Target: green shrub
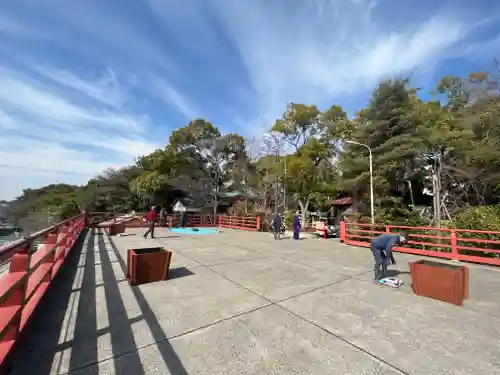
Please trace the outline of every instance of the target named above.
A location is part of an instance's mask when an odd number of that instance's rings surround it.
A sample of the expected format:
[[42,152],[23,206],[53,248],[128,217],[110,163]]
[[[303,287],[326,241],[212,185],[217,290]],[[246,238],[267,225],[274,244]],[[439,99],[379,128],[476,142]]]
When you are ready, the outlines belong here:
[[[449,223],[449,227],[458,229],[500,232],[500,205],[492,205],[488,206],[472,207],[460,213],[453,218],[452,222]],[[457,232],[457,238],[468,238],[492,240],[496,241],[500,240],[500,234],[494,234],[474,233],[466,232]],[[492,249],[500,249],[500,245],[496,244],[471,242],[464,240],[457,240],[458,246],[465,246]],[[492,257],[498,258],[500,254],[494,253],[486,253],[470,250],[460,250],[461,254]]]
[[285,213],[284,218],[284,222],[287,229],[288,229],[292,228],[293,224],[293,219],[295,212],[296,211],[289,211]]
[[477,230],[496,231],[500,232],[500,205],[492,205],[490,206],[485,206],[473,207],[463,211],[454,217],[452,223],[451,222],[452,227],[459,229]]

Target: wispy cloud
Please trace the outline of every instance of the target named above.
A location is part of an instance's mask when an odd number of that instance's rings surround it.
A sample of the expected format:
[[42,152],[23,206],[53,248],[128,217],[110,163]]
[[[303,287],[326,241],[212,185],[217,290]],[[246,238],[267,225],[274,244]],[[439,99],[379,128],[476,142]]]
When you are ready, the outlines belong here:
[[164,79],[157,75],[151,75],[144,77],[140,85],[141,89],[153,96],[157,98],[161,101],[184,115],[189,120],[201,116],[201,113],[192,102],[170,83]]
[[34,28],[28,26],[28,25],[12,15],[2,12],[0,15],[0,37],[4,36],[18,38],[29,38],[37,40],[48,39],[52,38],[52,35],[42,31],[36,31],[32,29]]
[[158,33],[153,32],[148,26],[147,19],[138,18],[135,12],[136,7],[140,10],[144,8],[144,2],[130,2],[126,4],[109,2],[103,2],[98,0],[78,1],[54,0],[47,0],[42,3],[31,0],[21,0],[33,9],[51,16],[64,26],[80,39],[85,38],[83,45],[77,47],[89,49],[93,48],[96,54],[101,54],[112,59],[127,56],[135,63],[140,62],[147,63],[165,71],[180,71],[170,62],[168,50],[162,42],[163,40]]
[[[114,100],[105,100],[107,84],[100,80],[84,82],[80,77],[59,70],[56,74],[46,74],[47,80],[37,80],[34,75],[24,75],[20,72],[9,69],[0,69],[0,126],[2,133],[0,140],[0,175],[5,182],[3,176],[12,175],[14,170],[17,175],[29,174],[36,170],[39,177],[43,170],[52,175],[71,175],[70,180],[84,182],[104,169],[110,167],[117,167],[132,163],[135,157],[150,152],[157,147],[154,141],[147,140],[144,135],[150,125],[149,116],[133,114],[124,109],[89,105],[88,101],[70,101],[68,88],[84,97],[89,95],[102,104],[117,104],[118,99],[126,101],[127,93],[119,90],[120,84],[112,84],[109,91],[116,96],[109,95]],[[61,94],[54,81],[60,81],[64,78],[68,82],[66,90]],[[2,188],[3,194],[11,189],[10,185]]]
[[322,104],[342,104],[367,93],[380,78],[400,73],[428,71],[445,58],[470,54],[485,54],[499,42],[492,36],[477,44],[477,29],[483,19],[495,20],[493,8],[470,4],[465,0],[442,0],[438,6],[427,7],[426,2],[400,3],[371,0],[237,0],[187,0],[179,1],[145,0],[130,1],[4,0],[0,8],[0,180],[15,179],[19,183],[0,186],[0,198],[12,197],[24,182],[30,186],[51,181],[81,182],[106,167],[129,164],[136,157],[166,143],[170,130],[183,125],[192,118],[204,116],[226,131],[242,131],[251,136],[261,134],[284,110],[288,101]]
[[423,23],[408,22],[408,27],[400,30],[386,30],[385,26],[374,19],[372,13],[377,6],[382,6],[384,2],[366,1],[316,1],[314,8],[309,1],[301,3],[291,11],[277,6],[275,2],[242,1],[229,5],[224,1],[217,2],[218,14],[239,52],[253,83],[253,88],[260,97],[261,113],[267,113],[271,118],[284,109],[284,103],[291,101],[322,102],[326,98],[336,98],[371,88],[381,77],[410,71],[425,64],[438,62],[453,46],[464,38],[473,24],[447,17],[445,13],[435,14]]
[[52,69],[47,67],[39,67],[37,71],[58,83],[80,92],[85,95],[101,103],[114,107],[120,107],[127,101],[127,95],[123,88],[121,87],[116,74],[112,69],[108,69],[97,76],[82,78],[70,72],[63,70]]
[[10,130],[18,128],[17,127],[16,121],[10,116],[7,113],[0,109],[0,129],[6,130]]
[[[125,113],[118,113],[103,109],[88,108],[70,103],[64,98],[56,95],[48,90],[50,86],[42,83],[37,87],[31,84],[27,81],[15,78],[16,73],[9,75],[9,70],[0,68],[0,101],[38,119],[45,119],[54,121],[54,126],[65,127],[69,124],[72,125],[81,125],[89,127],[105,127],[106,130],[122,130],[134,132],[139,132],[144,131],[141,119]],[[93,86],[89,83],[85,88],[95,92],[101,89],[100,85]],[[16,92],[16,96],[11,94]]]

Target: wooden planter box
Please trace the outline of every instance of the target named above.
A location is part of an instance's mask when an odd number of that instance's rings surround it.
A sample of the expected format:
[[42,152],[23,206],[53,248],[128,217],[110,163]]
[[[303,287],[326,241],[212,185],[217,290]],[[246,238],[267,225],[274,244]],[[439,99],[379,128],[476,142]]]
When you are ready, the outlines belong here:
[[412,281],[412,286],[413,292],[417,295],[423,296],[462,306],[464,300],[468,298],[468,291],[469,271],[467,267],[426,260],[414,262],[409,262]]
[[135,217],[127,219],[124,220],[124,224],[126,228],[138,228],[147,227],[146,222],[146,221],[139,217]]
[[108,232],[110,236],[114,236],[118,234],[126,232],[125,231],[125,223],[121,223],[116,223],[110,224],[108,228]]
[[127,255],[127,278],[131,285],[137,285],[160,281],[167,280],[169,271],[172,252],[161,247],[154,247],[152,248],[129,249]]

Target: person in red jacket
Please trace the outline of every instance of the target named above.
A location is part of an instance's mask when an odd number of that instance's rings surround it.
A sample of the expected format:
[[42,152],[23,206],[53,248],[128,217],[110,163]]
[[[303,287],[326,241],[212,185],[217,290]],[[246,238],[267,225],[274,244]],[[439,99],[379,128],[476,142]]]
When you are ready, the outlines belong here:
[[154,237],[154,233],[155,225],[157,217],[156,208],[155,206],[152,206],[150,211],[146,214],[146,219],[148,227],[148,229],[144,235],[144,238],[147,238],[148,234],[152,234],[151,235],[152,240]]

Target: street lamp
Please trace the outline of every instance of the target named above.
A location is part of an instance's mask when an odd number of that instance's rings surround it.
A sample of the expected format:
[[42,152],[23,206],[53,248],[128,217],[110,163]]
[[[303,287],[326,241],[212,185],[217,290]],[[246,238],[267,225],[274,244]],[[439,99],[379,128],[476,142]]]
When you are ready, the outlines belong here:
[[362,143],[360,143],[353,141],[346,140],[345,142],[347,143],[354,144],[367,148],[369,152],[369,161],[370,183],[370,193],[371,215],[371,221],[373,225],[374,223],[374,200],[373,179],[373,167],[372,152],[371,148],[367,145]]

